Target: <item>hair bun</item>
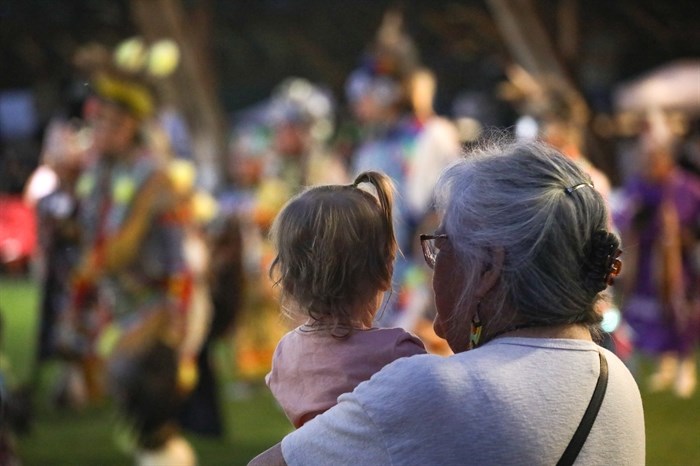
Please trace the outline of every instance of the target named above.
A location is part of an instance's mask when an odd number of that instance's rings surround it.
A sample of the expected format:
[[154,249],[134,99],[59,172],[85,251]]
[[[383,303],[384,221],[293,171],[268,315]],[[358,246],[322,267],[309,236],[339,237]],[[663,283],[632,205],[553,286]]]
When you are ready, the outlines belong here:
[[587,289],[597,293],[605,289],[614,282],[614,278],[620,273],[622,264],[619,258],[621,251],[619,248],[620,242],[617,236],[605,230],[598,230],[592,236],[588,250],[588,254],[584,268],[584,283]]

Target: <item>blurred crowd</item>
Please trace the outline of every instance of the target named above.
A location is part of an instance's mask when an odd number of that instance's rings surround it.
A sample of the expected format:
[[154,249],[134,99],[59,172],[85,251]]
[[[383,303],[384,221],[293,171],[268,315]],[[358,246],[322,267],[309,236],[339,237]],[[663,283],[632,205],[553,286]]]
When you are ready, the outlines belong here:
[[[70,108],[62,109],[47,127],[40,164],[24,187],[24,199],[2,198],[2,214],[36,233],[38,247],[32,260],[42,290],[37,362],[60,361],[61,370],[52,392],[56,405],[75,408],[112,396],[130,433],[126,446],[142,462],[169,455],[194,460],[195,455],[181,433],[182,428],[215,436],[223,431],[211,345],[220,340],[230,347],[238,380],[258,383],[268,371],[276,342],[293,323],[281,318],[275,289],[267,274],[274,255],[267,237],[273,219],[288,199],[308,185],[349,183],[360,171],[377,170],[390,176],[398,193],[394,221],[400,253],[395,263],[393,285],[374,324],[383,327],[401,327],[420,336],[429,352],[447,354],[450,349],[432,332],[434,305],[417,233],[435,230],[431,191],[441,171],[483,135],[478,119],[460,120],[437,115],[432,107],[438,79],[421,62],[409,39],[399,34],[384,40],[381,35],[346,80],[345,96],[333,95],[325,85],[293,76],[278,85],[266,101],[238,113],[231,123],[229,152],[223,155],[220,185],[212,192],[201,188],[196,164],[178,113],[159,104],[154,82],[106,63],[83,71],[88,85]],[[700,128],[691,124],[679,131],[667,114],[657,110],[641,117],[638,133],[622,140],[623,180],[618,189],[586,158],[582,129],[572,122],[568,112],[552,111],[521,116],[535,122],[535,131],[517,136],[542,138],[582,165],[610,205],[610,228],[623,236],[623,273],[602,310],[609,345],[635,369],[638,353],[652,355],[659,364],[649,383],[653,390],[671,389],[680,397],[691,397],[695,390],[700,321]],[[16,256],[5,241],[2,259],[9,264]],[[0,389],[12,394],[10,379],[2,375]]]

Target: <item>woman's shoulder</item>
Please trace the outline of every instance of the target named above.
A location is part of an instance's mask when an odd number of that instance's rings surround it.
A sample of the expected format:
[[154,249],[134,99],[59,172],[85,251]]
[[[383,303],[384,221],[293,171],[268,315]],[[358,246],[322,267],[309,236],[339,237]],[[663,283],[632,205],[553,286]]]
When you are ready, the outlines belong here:
[[369,381],[358,386],[358,390],[367,384],[366,389],[371,392],[376,389],[394,391],[401,387],[406,387],[409,385],[420,385],[420,381],[424,379],[430,378],[433,368],[441,363],[444,357],[428,354],[415,355],[415,356],[397,359],[383,367],[380,371],[373,375]]
[[393,393],[400,397],[403,391],[417,394],[441,379],[440,374],[450,373],[455,374],[460,371],[461,364],[456,361],[454,356],[447,357],[425,353],[399,358],[386,365],[367,382],[360,385],[356,391],[361,396],[366,392],[371,393],[377,390],[381,392],[385,391],[389,394]]
[[641,403],[641,397],[638,386],[634,377],[629,368],[614,352],[602,347],[598,347],[598,350],[603,353],[611,376],[615,378],[632,393],[636,394],[636,397],[640,399]]
[[404,425],[414,421],[416,416],[420,417],[427,416],[435,406],[435,400],[453,400],[457,394],[455,390],[461,393],[473,391],[468,366],[463,364],[454,356],[447,357],[429,354],[421,354],[395,360],[373,375],[369,380],[358,385],[352,393],[340,396],[339,402],[346,400],[355,402],[374,420],[382,424]]

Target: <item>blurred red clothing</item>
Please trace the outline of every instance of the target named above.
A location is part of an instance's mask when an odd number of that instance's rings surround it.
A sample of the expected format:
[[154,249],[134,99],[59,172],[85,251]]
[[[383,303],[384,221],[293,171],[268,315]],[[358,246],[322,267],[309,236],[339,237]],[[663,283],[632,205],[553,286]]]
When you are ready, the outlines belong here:
[[0,195],[0,263],[8,263],[23,260],[28,258],[34,253],[37,244],[36,225],[36,219],[33,209],[25,204],[21,195]]

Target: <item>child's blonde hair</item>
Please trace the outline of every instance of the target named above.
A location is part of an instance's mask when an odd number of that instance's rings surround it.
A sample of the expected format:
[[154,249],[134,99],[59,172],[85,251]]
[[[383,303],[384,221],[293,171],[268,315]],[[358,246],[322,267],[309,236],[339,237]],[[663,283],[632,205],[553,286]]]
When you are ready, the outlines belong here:
[[[393,187],[389,176],[370,171],[361,173],[351,185],[333,185],[312,187],[292,198],[275,218],[270,235],[277,252],[269,272],[275,283],[281,285],[282,298],[292,298],[297,311],[307,315],[316,322],[330,325],[335,336],[342,329],[342,336],[350,334],[355,323],[366,316],[354,315],[364,303],[372,303],[379,292],[390,288],[397,245],[392,222]],[[376,189],[376,197],[357,186],[367,182]],[[368,313],[376,310],[367,308]]]

